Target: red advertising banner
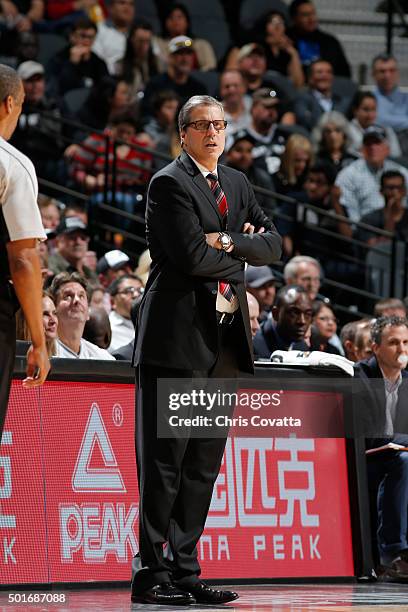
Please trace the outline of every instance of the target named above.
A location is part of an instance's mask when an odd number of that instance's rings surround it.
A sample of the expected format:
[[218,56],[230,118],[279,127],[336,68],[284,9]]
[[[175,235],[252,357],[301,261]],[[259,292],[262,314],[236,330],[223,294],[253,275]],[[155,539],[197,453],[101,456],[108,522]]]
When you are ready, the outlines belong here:
[[[24,391],[19,380],[13,387],[0,459],[0,584],[130,580],[131,560],[137,549],[138,500],[134,446],[134,385],[105,383],[47,382],[38,393]],[[345,443],[341,438],[320,439],[297,437],[293,433],[285,437],[254,437],[240,434],[228,440],[221,471],[218,477],[205,530],[198,547],[204,576],[208,578],[250,578],[349,576],[354,575]],[[339,396],[333,394],[333,405],[341,409]],[[315,405],[322,398],[316,392]],[[307,421],[307,409],[301,417]]]
[[0,449],[0,584],[35,583],[45,583],[49,581],[48,571],[45,521],[43,464],[40,425],[39,400],[39,390],[24,390],[20,381],[13,381],[7,416]]

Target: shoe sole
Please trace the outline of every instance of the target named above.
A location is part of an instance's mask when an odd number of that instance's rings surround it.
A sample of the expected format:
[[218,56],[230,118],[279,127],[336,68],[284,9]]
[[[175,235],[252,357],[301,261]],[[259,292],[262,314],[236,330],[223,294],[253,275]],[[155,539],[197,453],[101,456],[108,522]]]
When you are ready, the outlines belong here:
[[172,601],[165,601],[161,602],[153,601],[146,601],[146,599],[142,597],[135,596],[131,595],[131,603],[141,603],[147,605],[156,605],[179,606],[188,606],[193,605],[198,602],[194,599],[193,601],[191,598],[186,600],[180,600],[176,602]]

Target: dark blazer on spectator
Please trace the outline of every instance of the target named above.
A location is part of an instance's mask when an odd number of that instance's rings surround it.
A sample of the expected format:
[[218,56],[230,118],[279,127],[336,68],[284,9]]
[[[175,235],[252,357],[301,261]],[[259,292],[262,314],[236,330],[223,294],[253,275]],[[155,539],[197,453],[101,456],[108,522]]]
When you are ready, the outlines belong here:
[[386,400],[383,376],[375,355],[369,359],[357,363],[355,367],[355,375],[361,382],[353,395],[354,410],[358,421],[359,433],[366,438],[366,448],[374,448],[392,442],[408,446],[408,374],[407,370],[402,370],[402,381],[398,391],[398,399],[394,429],[395,435],[391,438],[384,435],[386,420]]
[[[191,370],[210,370],[216,360],[219,345],[216,306],[218,281],[229,281],[237,296],[242,316],[241,332],[236,336],[236,352],[242,372],[253,372],[252,343],[244,281],[245,260],[252,265],[266,265],[278,260],[281,252],[281,239],[272,223],[262,210],[246,177],[240,172],[219,164],[217,168],[219,181],[228,201],[228,219],[227,230],[234,242],[234,249],[231,254],[209,247],[205,239],[206,233],[223,231],[223,222],[213,195],[204,176],[190,157],[184,151],[180,156],[154,176],[149,187],[146,216],[148,245],[152,258],[152,266],[140,307],[133,365],[146,364]],[[261,234],[245,235],[240,232],[247,221],[251,222],[257,231],[262,225],[266,231]],[[159,327],[156,321],[163,321]]]
[[[296,117],[298,123],[309,131],[311,131],[315,126],[324,112],[312,90],[307,88],[297,96],[294,102],[294,110]],[[333,105],[332,110],[347,114],[351,101],[349,97],[342,97],[335,93],[332,94]]]

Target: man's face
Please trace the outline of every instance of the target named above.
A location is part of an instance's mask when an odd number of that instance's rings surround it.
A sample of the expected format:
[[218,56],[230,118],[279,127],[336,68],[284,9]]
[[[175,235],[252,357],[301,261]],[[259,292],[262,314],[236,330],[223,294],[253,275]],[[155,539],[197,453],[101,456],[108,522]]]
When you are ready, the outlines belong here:
[[131,309],[133,300],[140,295],[140,290],[142,287],[142,283],[137,279],[124,279],[119,285],[118,291],[116,295],[112,297],[112,307],[118,314],[130,320]]
[[179,75],[189,76],[193,69],[194,63],[194,54],[191,50],[186,48],[178,51],[169,55],[168,60],[168,65]]
[[323,93],[326,93],[331,91],[333,83],[333,70],[331,65],[328,62],[320,61],[312,65],[309,80],[309,84],[311,88]]
[[408,328],[404,325],[400,326],[387,326],[383,331],[380,344],[373,343],[372,347],[380,366],[395,371],[404,369],[407,364],[398,360],[400,356],[408,356]]
[[320,287],[321,280],[320,277],[320,270],[314,264],[307,262],[303,262],[298,265],[298,270],[296,275],[293,280],[293,284],[299,285],[303,287],[307,292],[309,297],[312,301],[315,299]]
[[76,282],[69,282],[62,285],[58,292],[56,300],[56,306],[59,325],[62,328],[84,326],[89,317],[87,293],[82,285]]
[[57,244],[58,252],[72,265],[76,267],[79,261],[81,261],[88,249],[89,237],[83,232],[79,230],[57,236]]
[[265,56],[257,52],[254,52],[239,61],[238,66],[239,70],[245,79],[246,78],[250,81],[262,76],[266,71],[267,65]]
[[[216,168],[217,162],[225,147],[225,130],[216,130],[211,122],[206,131],[200,131],[190,125],[181,130],[181,137],[184,142],[184,150],[207,169],[211,171]],[[220,121],[224,120],[224,112],[217,106],[200,105],[192,109],[189,119],[189,123],[197,121]]]
[[309,173],[305,182],[305,189],[310,203],[317,202],[323,202],[327,197],[330,193],[331,188],[329,183],[324,173],[316,172],[309,172]]
[[70,40],[73,47],[79,45],[82,47],[86,47],[90,50],[93,44],[96,37],[96,32],[93,28],[89,28],[85,29],[81,28],[82,29],[78,29],[71,33]]
[[383,91],[387,93],[391,92],[398,84],[399,77],[399,73],[396,61],[393,59],[384,61],[382,60],[377,60],[373,68],[373,77],[376,82],[378,87]]
[[24,81],[24,86],[25,94],[27,102],[34,103],[38,103],[44,97],[45,91],[45,80],[43,75],[39,74],[31,77],[31,78]]
[[259,313],[259,305],[257,301],[254,296],[247,292],[247,298],[249,315],[251,331],[252,337],[254,337],[260,326],[258,321]]
[[383,182],[383,186],[381,192],[384,197],[386,203],[391,202],[397,202],[401,205],[406,195],[406,190],[405,181],[403,177],[393,177],[385,178]]
[[294,17],[293,18],[293,22],[296,28],[303,32],[308,33],[313,32],[317,29],[318,25],[316,10],[312,3],[307,2],[299,6]]
[[381,167],[389,154],[389,146],[387,141],[371,140],[371,138],[368,142],[364,143],[362,148],[362,152],[365,159],[370,165],[377,167]]
[[239,72],[230,72],[226,72],[226,73],[222,75],[220,82],[220,91],[221,99],[228,104],[235,104],[239,103],[242,99],[245,93],[245,87],[244,82],[242,76]]
[[261,287],[255,288],[247,288],[247,291],[251,293],[256,299],[260,305],[262,310],[269,310],[271,309],[275,299],[276,291],[275,280],[270,280],[262,285]]
[[370,97],[365,97],[362,101],[360,105],[354,112],[356,118],[362,127],[365,129],[376,122],[377,110],[377,104],[375,99]]
[[274,309],[274,317],[277,322],[280,334],[285,338],[292,341],[298,341],[303,340],[311,324],[313,315],[312,306],[312,302],[306,294],[298,293],[293,288],[293,299],[289,292],[284,303],[279,307]]
[[41,218],[44,228],[55,230],[58,225],[60,221],[60,213],[58,208],[55,204],[51,203],[49,205],[40,209]]
[[276,97],[274,100],[269,100],[265,103],[261,101],[254,101],[251,111],[254,127],[260,133],[268,132],[272,125],[276,123],[278,119],[278,113],[279,101]]
[[246,140],[240,140],[228,151],[227,155],[228,165],[245,172],[252,166],[253,162],[252,152],[254,145],[250,142]]
[[125,122],[119,124],[114,126],[111,131],[114,139],[120,140],[128,143],[132,141],[136,134],[136,129],[132,124]]
[[112,20],[114,24],[120,27],[130,27],[134,21],[135,15],[135,4],[134,0],[114,0],[111,5],[111,9],[110,11]]
[[152,31],[139,28],[134,31],[131,40],[132,46],[135,53],[138,57],[147,57],[150,48],[152,37]]

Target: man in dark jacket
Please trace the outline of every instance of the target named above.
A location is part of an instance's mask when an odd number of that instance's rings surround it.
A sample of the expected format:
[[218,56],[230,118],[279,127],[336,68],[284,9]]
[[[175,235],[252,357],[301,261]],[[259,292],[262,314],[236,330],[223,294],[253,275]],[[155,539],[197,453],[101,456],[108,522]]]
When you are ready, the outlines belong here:
[[360,434],[365,437],[368,454],[367,466],[371,511],[373,537],[376,530],[380,563],[384,566],[383,577],[408,582],[408,453],[394,448],[378,449],[391,443],[406,447],[408,443],[408,374],[405,369],[408,361],[408,319],[397,317],[381,317],[375,320],[371,330],[374,356],[366,361],[359,362],[356,367],[356,375],[361,379],[361,386],[354,396],[356,413],[360,424]]

